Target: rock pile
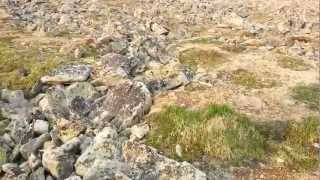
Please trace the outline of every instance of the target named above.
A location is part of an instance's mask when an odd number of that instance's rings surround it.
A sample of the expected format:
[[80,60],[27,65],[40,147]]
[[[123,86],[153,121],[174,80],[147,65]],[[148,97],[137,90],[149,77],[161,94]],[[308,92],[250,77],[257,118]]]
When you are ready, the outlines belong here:
[[36,180],[47,179],[85,179],[89,180],[98,179],[165,179],[172,176],[178,179],[207,179],[205,174],[186,162],[180,163],[162,156],[155,150],[142,144],[139,140],[146,134],[149,129],[147,125],[140,124],[144,114],[148,112],[152,103],[151,94],[148,88],[142,82],[130,81],[108,88],[106,93],[102,93],[96,90],[95,86],[85,81],[88,77],[88,68],[83,68],[82,64],[81,65],[67,66],[53,72],[49,78],[42,78],[43,83],[59,82],[60,84],[51,86],[45,94],[40,94],[36,97],[28,100],[24,98],[22,91],[1,90],[1,96],[0,107],[3,120],[9,119],[10,123],[1,138],[1,169],[5,174],[3,179],[32,179]]

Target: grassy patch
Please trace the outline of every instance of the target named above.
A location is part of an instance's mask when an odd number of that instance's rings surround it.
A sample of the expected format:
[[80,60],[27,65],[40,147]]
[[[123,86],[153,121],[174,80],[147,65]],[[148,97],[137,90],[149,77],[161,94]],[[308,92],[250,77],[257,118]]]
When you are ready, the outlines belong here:
[[64,63],[68,62],[68,57],[64,56],[58,54],[58,49],[53,48],[41,49],[38,45],[22,47],[18,47],[9,41],[0,41],[0,88],[19,89],[26,90],[30,89],[33,85],[38,79],[49,71]]
[[[198,110],[190,110],[186,108],[177,106],[170,106],[165,110],[157,114],[151,115],[148,119],[151,129],[146,139],[146,143],[160,150],[166,155],[177,160],[198,161],[205,161],[210,165],[249,165],[248,162],[264,162],[271,166],[279,164],[273,160],[281,159],[282,161],[280,165],[285,167],[299,171],[312,171],[320,165],[319,149],[314,149],[313,144],[320,141],[320,119],[317,117],[309,117],[300,122],[289,122],[283,121],[275,122],[265,122],[261,124],[250,121],[247,117],[236,112],[226,105],[211,105],[206,108]],[[175,149],[178,144],[182,151],[182,156],[179,156]]]
[[167,155],[171,157],[177,157],[175,150],[175,145],[180,145],[182,148],[182,159],[191,161],[199,159],[205,156],[214,161],[218,160],[221,162],[225,162],[235,164],[240,164],[244,162],[244,160],[251,160],[260,158],[264,153],[265,140],[261,134],[256,130],[254,125],[245,117],[233,111],[232,109],[225,105],[212,105],[204,109],[196,111],[192,111],[182,107],[172,106],[167,108],[167,110],[161,113],[152,116],[149,120],[152,130],[147,139],[147,143],[163,151]]
[[320,119],[315,117],[308,117],[303,121],[299,123],[293,122],[289,123],[286,134],[285,139],[283,142],[277,145],[276,157],[283,159],[285,166],[294,169],[301,171],[310,170],[319,167],[320,163],[319,151],[313,147],[313,143],[320,142]]
[[181,52],[180,51],[179,59],[182,64],[184,64],[188,65],[195,71],[197,70],[198,66],[201,66],[203,68],[208,69],[213,68],[227,61],[227,57],[223,54],[212,49],[213,50],[204,50],[196,48],[193,48],[185,50]]
[[320,85],[318,84],[315,84],[311,85],[299,85],[292,88],[292,97],[298,101],[299,101],[306,104],[310,109],[319,110],[320,110]]
[[311,68],[310,67],[308,64],[307,64],[301,59],[295,58],[288,56],[282,56],[278,59],[278,63],[280,67],[297,71],[305,71]]
[[[255,73],[248,71],[244,69],[239,69],[228,73],[224,73],[225,76],[226,74],[228,81],[229,79],[232,83],[250,88],[271,88],[278,85],[279,83],[272,79],[268,78],[264,78],[260,77]],[[219,77],[224,76],[220,74]]]

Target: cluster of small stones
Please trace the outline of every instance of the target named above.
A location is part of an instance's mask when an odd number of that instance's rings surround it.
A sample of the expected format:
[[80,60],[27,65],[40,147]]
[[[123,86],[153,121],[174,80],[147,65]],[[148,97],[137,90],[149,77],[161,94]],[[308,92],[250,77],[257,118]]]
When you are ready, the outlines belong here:
[[[34,98],[26,99],[21,91],[0,90],[0,110],[4,120],[9,120],[9,124],[0,139],[0,151],[1,179],[38,180],[65,179],[72,180],[121,179],[208,179],[208,175],[186,162],[178,162],[163,156],[154,149],[143,144],[143,137],[147,134],[149,127],[143,121],[144,115],[148,113],[152,104],[152,95],[161,91],[171,90],[187,84],[198,77],[187,67],[175,61],[176,54],[167,53],[167,47],[172,41],[193,37],[194,33],[190,28],[210,24],[220,29],[228,28],[249,33],[255,39],[228,39],[221,36],[216,39],[228,45],[243,44],[247,46],[262,46],[268,50],[285,47],[292,53],[314,59],[320,54],[313,46],[311,39],[317,31],[318,21],[298,18],[299,12],[292,12],[283,6],[281,15],[292,17],[291,22],[270,24],[266,23],[251,23],[249,15],[253,13],[252,4],[239,1],[231,4],[205,0],[161,0],[157,1],[147,0],[134,1],[136,6],[126,6],[116,7],[107,4],[102,0],[52,0],[48,1],[36,0],[3,0],[12,16],[32,31],[42,31],[52,33],[57,36],[64,32],[78,33],[88,37],[86,41],[99,51],[99,56],[93,66],[81,64],[64,66],[43,77]],[[279,39],[265,39],[272,33],[278,34]],[[75,49],[75,57],[81,57],[80,49]],[[299,36],[306,31],[310,31],[308,36]]]

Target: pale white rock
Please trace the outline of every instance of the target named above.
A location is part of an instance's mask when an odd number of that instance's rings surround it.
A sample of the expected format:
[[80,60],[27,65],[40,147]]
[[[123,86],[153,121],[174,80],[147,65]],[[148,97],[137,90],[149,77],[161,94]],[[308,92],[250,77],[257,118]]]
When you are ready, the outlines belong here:
[[146,124],[142,124],[144,125],[136,125],[132,127],[131,127],[130,131],[131,129],[131,134],[130,139],[132,140],[139,139],[137,140],[141,139],[148,133],[150,129],[148,125]]
[[44,134],[49,132],[49,123],[47,121],[41,120],[36,120],[33,127],[34,132],[40,134]]

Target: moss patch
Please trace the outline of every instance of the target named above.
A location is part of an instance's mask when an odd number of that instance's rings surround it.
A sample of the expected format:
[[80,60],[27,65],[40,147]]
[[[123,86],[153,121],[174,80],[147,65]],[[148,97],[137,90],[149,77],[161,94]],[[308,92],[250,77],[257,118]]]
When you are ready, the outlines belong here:
[[198,67],[199,66],[203,68],[208,69],[213,68],[227,61],[228,60],[225,54],[223,54],[213,49],[207,50],[205,50],[197,48],[193,48],[185,50],[181,52],[180,51],[179,58],[180,62],[183,64],[189,65],[192,69],[192,70],[196,71]]
[[303,61],[302,59],[290,57],[291,56],[281,56],[278,60],[278,65],[283,68],[289,69],[297,71],[305,71],[310,69],[310,66]]
[[318,110],[320,111],[320,84],[314,84],[310,85],[298,85],[291,89],[292,97],[298,101],[304,103],[311,109]]
[[231,81],[232,83],[250,88],[271,88],[275,86],[279,85],[279,83],[272,79],[268,78],[264,78],[260,77],[255,73],[248,71],[244,69],[240,69],[230,72],[223,72],[218,75],[218,77],[225,77],[226,79]]
[[70,58],[66,56],[59,55],[58,50],[55,45],[55,48],[39,48],[42,47],[36,44],[24,47],[19,47],[17,46],[9,40],[1,40],[0,43],[0,88],[19,89],[26,90],[30,89],[33,85],[38,79],[49,71],[55,68],[60,65],[69,62]]
[[[232,109],[225,105],[210,105],[209,107],[196,111],[189,110],[183,107],[173,106],[168,107],[167,110],[161,113],[154,115],[149,119],[152,129],[147,139],[147,143],[161,150],[167,155],[175,158],[192,161],[201,159],[203,157],[208,157],[209,160],[216,161],[223,163],[242,164],[246,160],[251,160],[260,158],[264,153],[265,140],[261,134],[256,130],[254,125],[244,116],[234,112]],[[175,150],[176,145],[180,145],[182,148],[182,157],[177,157]]]

